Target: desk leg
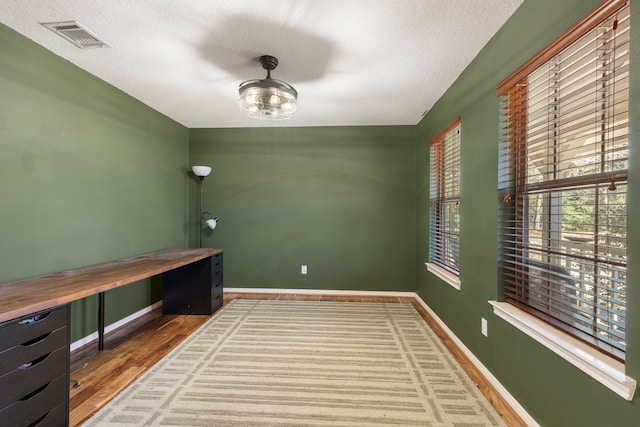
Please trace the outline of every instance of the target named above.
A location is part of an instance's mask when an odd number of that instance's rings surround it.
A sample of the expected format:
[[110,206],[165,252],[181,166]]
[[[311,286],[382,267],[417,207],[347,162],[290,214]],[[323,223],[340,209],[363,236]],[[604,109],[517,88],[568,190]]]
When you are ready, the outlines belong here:
[[101,291],[98,295],[99,299],[98,316],[98,350],[101,351],[104,349],[104,331],[105,327],[104,322],[104,317],[105,293]]

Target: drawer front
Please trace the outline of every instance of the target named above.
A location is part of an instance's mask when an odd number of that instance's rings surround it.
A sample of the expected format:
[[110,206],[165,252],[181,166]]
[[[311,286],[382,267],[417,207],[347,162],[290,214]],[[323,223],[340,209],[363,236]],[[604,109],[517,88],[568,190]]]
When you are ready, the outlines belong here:
[[0,408],[4,408],[11,404],[27,397],[33,392],[46,385],[58,377],[63,376],[67,376],[69,361],[69,347],[60,348],[41,358],[35,360],[31,366],[16,369],[0,377]]
[[0,353],[7,349],[24,343],[32,340],[56,329],[68,326],[69,320],[69,304],[58,308],[36,313],[32,315],[13,320],[0,324]]
[[218,284],[222,285],[223,281],[223,273],[221,268],[219,271],[216,271],[212,272],[212,279],[211,277],[212,282],[212,286],[214,286]]
[[214,287],[218,285],[222,286],[223,280],[223,253],[219,253],[212,257],[211,269],[212,275],[212,286]]
[[[0,353],[0,378],[5,374],[21,367],[26,368],[32,365],[35,365],[37,361],[51,353],[55,350],[61,348],[68,347],[68,330],[66,326],[47,333],[21,345],[10,348]],[[62,372],[56,372],[58,375]]]
[[33,427],[52,427],[69,426],[69,409],[67,403],[63,403],[55,407],[48,412],[45,416],[33,423]]
[[223,286],[222,281],[218,281],[220,282],[213,283],[212,286],[212,295],[218,294],[222,294],[223,290]]
[[214,312],[223,305],[223,254],[222,252],[212,257],[212,279],[211,300],[211,311]]
[[221,272],[222,271],[223,263],[223,253],[219,253],[217,254],[212,256],[211,259],[212,265],[211,263],[212,268],[212,272],[215,276],[215,273],[219,271]]
[[212,295],[211,302],[211,313],[215,312],[218,308],[222,307],[223,303],[223,294],[221,293],[216,295]]
[[13,426],[27,426],[34,425],[38,426],[53,425],[59,426],[66,425],[67,415],[67,399],[68,387],[67,376],[63,375],[44,385],[22,400],[16,401],[5,408],[0,410],[0,419],[4,425]]
[[212,286],[211,297],[211,311],[212,313],[223,305],[223,287],[222,280]]

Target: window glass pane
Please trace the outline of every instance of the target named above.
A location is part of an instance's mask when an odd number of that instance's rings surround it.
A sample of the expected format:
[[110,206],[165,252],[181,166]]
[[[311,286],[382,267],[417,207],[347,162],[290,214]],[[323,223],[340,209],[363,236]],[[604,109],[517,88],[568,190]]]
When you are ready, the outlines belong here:
[[456,120],[430,141],[430,227],[429,260],[455,273],[459,272],[459,204],[460,182],[460,131],[459,120]]

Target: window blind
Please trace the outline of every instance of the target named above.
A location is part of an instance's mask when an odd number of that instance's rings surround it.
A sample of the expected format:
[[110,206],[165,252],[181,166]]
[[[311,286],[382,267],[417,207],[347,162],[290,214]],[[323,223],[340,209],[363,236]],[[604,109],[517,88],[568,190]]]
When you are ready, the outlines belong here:
[[629,61],[630,15],[629,6],[620,1],[605,1],[558,40],[498,86],[502,116],[499,182],[503,205],[501,212],[501,244],[502,280],[505,299],[609,354],[624,360],[626,326],[626,211],[629,111]]
[[459,220],[460,180],[460,120],[458,118],[430,140],[430,231],[429,254],[430,261],[454,273],[459,274],[459,239],[460,235]]

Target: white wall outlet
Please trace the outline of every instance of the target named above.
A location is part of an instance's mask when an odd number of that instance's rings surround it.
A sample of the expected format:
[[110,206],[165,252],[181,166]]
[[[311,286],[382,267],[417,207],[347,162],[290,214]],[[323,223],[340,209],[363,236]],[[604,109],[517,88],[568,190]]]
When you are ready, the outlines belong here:
[[488,326],[487,321],[485,318],[481,318],[481,332],[486,338],[488,335]]
[[307,273],[307,265],[301,265],[301,274],[306,275]]

